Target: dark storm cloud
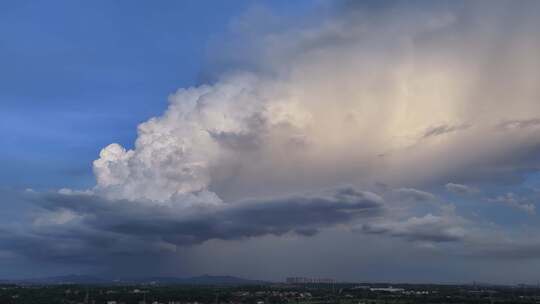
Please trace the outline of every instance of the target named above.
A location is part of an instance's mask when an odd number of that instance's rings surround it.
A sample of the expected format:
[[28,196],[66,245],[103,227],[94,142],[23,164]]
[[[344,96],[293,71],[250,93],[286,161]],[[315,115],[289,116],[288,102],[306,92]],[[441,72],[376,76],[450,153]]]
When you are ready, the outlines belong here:
[[440,243],[441,242],[455,242],[464,240],[465,234],[465,230],[458,225],[451,217],[439,216],[428,214],[426,216],[420,217],[413,217],[401,222],[393,222],[374,224],[366,224],[361,227],[362,232],[370,234],[388,235],[394,237],[404,238],[410,241],[420,241]]
[[502,130],[523,129],[531,128],[540,126],[540,118],[533,118],[535,119],[519,120],[512,120],[504,122],[498,125],[498,128]]
[[424,202],[435,201],[437,198],[432,194],[431,193],[412,188],[401,188],[393,190],[393,194],[395,195],[397,199],[404,201]]
[[210,137],[221,145],[229,149],[234,150],[250,150],[255,149],[259,146],[261,141],[259,135],[252,132],[248,133],[221,132],[215,132],[209,131]]
[[474,194],[479,192],[479,189],[466,185],[454,183],[448,183],[445,185],[445,189],[450,192],[457,194],[464,195]]
[[265,118],[260,115],[256,114],[247,118],[245,122],[248,130],[247,132],[231,132],[208,130],[207,131],[212,138],[214,140],[222,146],[235,151],[250,150],[256,149],[262,144],[262,138],[267,131],[267,122]]
[[65,262],[88,262],[111,256],[174,251],[176,246],[190,246],[214,239],[231,240],[268,235],[282,235],[288,233],[293,233],[304,236],[313,236],[321,229],[379,215],[383,212],[383,200],[376,194],[358,191],[352,188],[340,188],[309,195],[297,195],[275,198],[248,200],[224,206],[195,209],[175,207],[123,200],[112,201],[90,194],[30,193],[30,199],[41,208],[25,231],[6,231],[0,234],[0,245],[6,249],[37,259],[54,260]]
[[517,260],[540,259],[540,242],[537,240],[530,240],[528,243],[521,240],[517,241],[511,241],[506,240],[497,242],[487,243],[485,242],[471,246],[470,250],[464,255],[479,258],[502,259],[515,259]]
[[519,139],[527,136],[524,129],[517,129],[507,132],[515,132],[516,133],[501,140],[509,140],[505,148],[495,152],[489,157],[483,157],[479,155],[467,168],[459,167],[450,168],[445,174],[432,180],[432,185],[436,184],[445,183],[449,180],[452,180],[454,184],[460,184],[464,185],[468,184],[487,183],[496,186],[514,186],[523,183],[529,174],[538,172],[540,159],[540,144],[535,137],[538,135],[531,135],[529,142],[523,143],[518,143]]
[[456,125],[450,125],[445,124],[430,128],[426,130],[422,137],[425,139],[425,138],[429,138],[455,132],[465,130],[471,127],[472,126],[468,124]]

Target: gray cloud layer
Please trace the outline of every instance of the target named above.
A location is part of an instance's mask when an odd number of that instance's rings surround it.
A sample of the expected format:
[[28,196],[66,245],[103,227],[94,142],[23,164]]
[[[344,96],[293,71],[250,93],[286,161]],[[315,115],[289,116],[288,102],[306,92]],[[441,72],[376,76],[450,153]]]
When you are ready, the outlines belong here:
[[126,255],[139,254],[150,251],[175,251],[177,246],[196,245],[212,239],[228,240],[239,239],[268,235],[280,235],[291,233],[307,236],[314,236],[320,229],[380,216],[384,210],[383,199],[374,193],[358,191],[349,187],[330,190],[310,195],[297,195],[274,198],[248,200],[223,206],[200,209],[189,209],[123,200],[112,201],[92,194],[72,193],[27,193],[30,199],[42,209],[27,230],[17,233],[11,231],[0,234],[0,243],[4,248],[42,259],[81,262],[85,260],[94,261],[105,258],[109,255]]
[[443,242],[451,242],[462,241],[464,238],[466,233],[464,229],[460,227],[450,218],[442,216],[435,216],[431,214],[428,214],[422,217],[413,217],[401,222],[388,223],[371,225],[367,224],[362,227],[362,231],[372,234],[386,234],[395,237],[399,237],[414,241]]

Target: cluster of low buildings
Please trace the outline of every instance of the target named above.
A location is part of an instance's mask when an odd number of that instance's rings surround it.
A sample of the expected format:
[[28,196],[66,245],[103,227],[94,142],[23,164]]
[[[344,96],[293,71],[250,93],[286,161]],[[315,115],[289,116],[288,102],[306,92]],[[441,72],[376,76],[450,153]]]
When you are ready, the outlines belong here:
[[375,292],[398,293],[406,295],[426,295],[430,293],[429,291],[425,290],[407,290],[403,288],[396,288],[391,286],[383,287],[372,287],[368,285],[359,285],[354,287],[350,289],[356,290],[361,289],[359,290],[364,290],[374,292]]
[[300,277],[290,277],[286,278],[286,283],[289,284],[333,284],[337,282],[333,279],[329,278],[320,278]]
[[[141,304],[186,304],[179,301],[175,301],[159,302],[158,301],[148,302],[142,301],[138,303]],[[107,301],[106,304],[126,304],[123,302],[111,301]]]
[[234,297],[242,298],[253,297],[264,298],[271,297],[275,297],[283,299],[300,298],[309,298],[313,296],[310,292],[302,291],[286,291],[270,290],[268,291],[258,291],[254,292],[244,291],[240,291],[233,293]]

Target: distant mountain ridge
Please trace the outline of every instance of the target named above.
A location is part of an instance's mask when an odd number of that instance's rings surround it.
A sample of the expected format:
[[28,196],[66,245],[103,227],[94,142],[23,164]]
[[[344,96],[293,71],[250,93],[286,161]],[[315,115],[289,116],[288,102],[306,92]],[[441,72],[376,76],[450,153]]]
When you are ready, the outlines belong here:
[[149,284],[166,285],[170,284],[187,285],[251,285],[268,284],[269,282],[258,280],[254,280],[224,275],[220,276],[206,275],[182,278],[184,277],[168,277],[164,276],[146,277],[119,279],[110,279],[87,275],[66,275],[64,276],[56,276],[37,278],[14,280],[0,280],[0,284],[16,284],[41,285],[81,284],[79,285],[90,284]]
[[257,280],[246,279],[232,276],[221,276],[207,275],[198,276],[185,278],[169,277],[151,277],[144,280],[151,280],[151,282],[166,283],[182,284],[203,285],[248,285],[263,284],[267,284],[268,282]]

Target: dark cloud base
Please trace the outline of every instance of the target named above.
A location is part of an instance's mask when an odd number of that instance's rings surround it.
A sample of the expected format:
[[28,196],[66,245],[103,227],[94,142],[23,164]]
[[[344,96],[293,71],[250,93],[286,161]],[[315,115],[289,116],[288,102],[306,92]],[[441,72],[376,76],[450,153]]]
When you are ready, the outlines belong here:
[[154,254],[174,252],[177,246],[189,246],[203,243],[211,239],[228,240],[236,240],[267,235],[281,235],[292,233],[303,236],[314,236],[321,229],[352,222],[381,215],[384,211],[383,199],[374,193],[360,191],[345,187],[307,195],[296,195],[274,198],[248,200],[215,207],[195,208],[182,208],[177,205],[164,205],[124,200],[109,200],[93,194],[29,193],[25,196],[37,206],[39,211],[34,214],[33,222],[28,224],[28,229],[21,231],[3,231],[0,235],[0,245],[5,249],[34,259],[54,261],[65,263],[93,263],[116,256]]

